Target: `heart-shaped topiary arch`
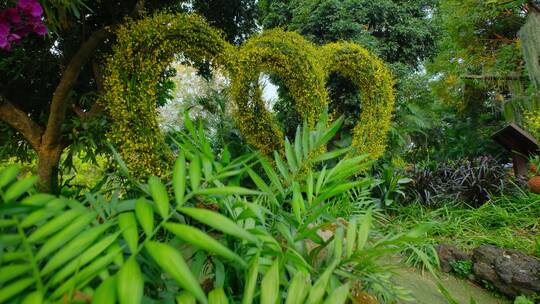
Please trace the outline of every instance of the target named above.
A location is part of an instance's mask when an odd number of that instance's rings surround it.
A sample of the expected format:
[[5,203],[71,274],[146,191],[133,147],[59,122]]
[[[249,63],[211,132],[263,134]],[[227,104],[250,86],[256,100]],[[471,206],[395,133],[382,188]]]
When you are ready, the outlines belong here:
[[395,101],[394,92],[394,82],[391,74],[382,61],[357,44],[348,42],[326,44],[319,50],[324,63],[327,78],[334,73],[339,74],[352,82],[360,90],[360,97],[361,114],[358,122],[353,130],[352,153],[356,154],[369,153],[371,159],[376,161],[385,151],[387,134],[391,124],[392,113]]
[[157,95],[159,82],[164,76],[164,71],[174,60],[179,51],[188,59],[196,61],[207,60],[216,66],[224,65],[229,61],[225,57],[233,47],[223,39],[221,33],[207,24],[203,18],[194,14],[158,14],[141,20],[124,23],[117,31],[117,43],[113,48],[112,55],[106,59],[104,86],[106,91],[100,100],[114,122],[108,138],[117,145],[120,154],[134,176],[141,177],[153,174],[160,175],[166,173],[173,155],[165,143],[164,138],[157,121]]
[[118,41],[106,63],[105,92],[100,101],[113,119],[113,131],[108,134],[109,139],[117,145],[120,153],[132,173],[138,177],[164,174],[173,157],[166,145],[157,121],[157,88],[166,68],[172,63],[177,53],[181,53],[187,58],[195,61],[208,60],[212,65],[224,67],[229,73],[231,80],[231,96],[235,106],[234,113],[237,125],[247,142],[266,155],[270,155],[274,150],[283,151],[283,133],[265,108],[258,82],[260,72],[279,76],[295,101],[295,107],[301,118],[313,126],[329,101],[326,85],[326,80],[331,73],[338,73],[351,81],[360,89],[362,113],[359,122],[353,131],[353,153],[370,153],[372,159],[376,159],[383,153],[394,104],[393,79],[383,62],[355,43],[334,43],[318,48],[298,34],[277,29],[267,31],[249,39],[240,48],[235,48],[225,41],[217,30],[211,27],[199,16],[192,14],[157,14],[141,20],[128,22],[117,30]]
[[284,147],[283,141],[284,137],[282,132],[265,107],[258,84],[259,76],[262,72],[279,76],[285,86],[294,100],[296,110],[302,119],[306,120],[310,126],[314,126],[328,102],[328,97],[325,85],[325,74],[322,65],[318,64],[319,59],[316,47],[300,35],[293,32],[287,32],[280,29],[273,29],[251,38],[241,46],[235,56],[232,73],[231,96],[235,105],[234,114],[238,127],[248,143],[256,148],[265,155],[271,155],[274,150],[283,151]]

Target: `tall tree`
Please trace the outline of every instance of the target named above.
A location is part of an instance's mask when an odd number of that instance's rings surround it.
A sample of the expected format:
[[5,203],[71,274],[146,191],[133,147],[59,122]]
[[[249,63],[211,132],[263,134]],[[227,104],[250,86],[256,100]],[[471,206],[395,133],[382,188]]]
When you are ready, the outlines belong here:
[[360,0],[263,0],[259,2],[262,25],[266,28],[281,26],[300,33],[319,45],[340,40],[352,40],[377,53],[386,61],[391,63],[400,62],[415,67],[425,59],[434,54],[435,48],[435,40],[437,36],[436,26],[430,17],[438,2],[437,0],[415,0],[407,1],[385,0],[378,1]]
[[[412,107],[405,104],[413,99],[409,92],[413,91],[411,84],[417,85],[416,90],[428,91],[427,82],[414,80],[417,71],[422,69],[423,61],[435,55],[438,27],[431,16],[438,6],[438,0],[411,0],[407,1],[389,0],[374,1],[366,0],[261,0],[259,3],[261,24],[266,28],[280,26],[300,33],[319,45],[340,40],[349,40],[360,44],[386,61],[396,75],[398,95],[397,101],[398,115],[410,116]],[[328,85],[331,99],[330,111],[346,117],[341,135],[343,139],[336,144],[347,145],[350,141],[349,130],[356,124],[361,111],[358,101],[360,92],[348,81],[338,75],[331,75]],[[284,90],[280,90],[280,98],[275,106],[278,117],[282,122],[287,134],[292,136],[298,122],[289,98]],[[405,130],[413,132],[411,128],[403,128],[396,125],[394,131],[403,132]],[[399,134],[401,138],[408,137],[404,134]],[[411,81],[404,85],[403,81]],[[425,102],[422,98],[418,103]]]
[[501,111],[508,120],[522,123],[522,109],[530,105],[535,97],[531,93],[531,83],[524,62],[521,46],[522,42],[518,34],[531,10],[537,10],[539,1],[525,0],[502,0],[492,1],[470,0],[451,0],[442,2],[437,17],[442,26],[444,34],[439,43],[440,51],[433,65],[429,66],[430,71],[438,76],[438,81],[434,83],[434,88],[439,97],[448,103],[456,105],[458,109],[476,116],[481,115],[479,105],[488,105]]
[[[232,6],[218,1],[165,1],[151,0],[105,1],[78,0],[74,1],[42,1],[45,11],[43,19],[50,31],[46,38],[29,35],[9,51],[0,49],[0,125],[0,159],[14,154],[19,157],[37,155],[37,173],[40,179],[40,189],[46,191],[54,191],[57,184],[58,171],[61,154],[67,148],[71,151],[90,151],[104,147],[104,135],[108,125],[107,119],[96,101],[102,89],[100,63],[114,42],[114,28],[127,17],[138,18],[159,9],[174,11],[198,10],[216,26],[221,28],[231,41],[239,41],[254,29],[253,10],[243,6],[247,1],[239,1]],[[17,2],[9,0],[0,0],[0,11],[16,6]],[[220,5],[228,8],[222,11]]]

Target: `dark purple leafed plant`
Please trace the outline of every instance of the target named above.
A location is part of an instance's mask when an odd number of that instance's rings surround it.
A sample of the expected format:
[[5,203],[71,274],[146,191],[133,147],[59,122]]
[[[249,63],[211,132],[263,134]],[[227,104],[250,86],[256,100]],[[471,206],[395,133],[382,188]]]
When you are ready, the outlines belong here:
[[16,6],[0,11],[0,49],[6,50],[10,50],[13,43],[19,43],[24,37],[30,33],[35,33],[42,36],[47,34],[47,29],[42,21],[43,9],[37,0],[19,0]]

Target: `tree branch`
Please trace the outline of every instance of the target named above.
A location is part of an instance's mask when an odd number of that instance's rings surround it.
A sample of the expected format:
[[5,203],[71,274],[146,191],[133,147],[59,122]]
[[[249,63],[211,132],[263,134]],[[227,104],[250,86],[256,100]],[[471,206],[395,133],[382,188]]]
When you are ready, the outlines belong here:
[[489,80],[524,80],[528,79],[527,77],[519,76],[514,76],[510,75],[506,76],[488,75],[464,75],[460,77],[463,79],[469,79],[484,80],[488,81]]
[[34,150],[38,151],[40,147],[41,141],[41,136],[43,132],[43,128],[32,120],[29,115],[12,104],[4,97],[0,94],[0,119],[21,133],[24,137],[30,144]]
[[[61,143],[61,128],[65,119],[65,114],[70,102],[69,93],[77,82],[78,77],[82,69],[94,54],[98,46],[109,36],[110,32],[105,27],[92,33],[88,39],[82,44],[67,66],[60,81],[54,93],[52,100],[46,129],[41,141],[44,146],[49,148],[60,143]],[[145,0],[138,0],[131,13],[132,17],[138,17],[144,12]]]
[[60,81],[54,93],[51,104],[46,130],[43,136],[42,143],[47,147],[53,146],[61,142],[61,128],[65,118],[65,113],[70,100],[69,94],[76,83],[79,75],[83,67],[93,55],[98,46],[108,37],[109,32],[104,28],[93,32],[90,36],[81,46],[77,52],[73,57],[66,68]]

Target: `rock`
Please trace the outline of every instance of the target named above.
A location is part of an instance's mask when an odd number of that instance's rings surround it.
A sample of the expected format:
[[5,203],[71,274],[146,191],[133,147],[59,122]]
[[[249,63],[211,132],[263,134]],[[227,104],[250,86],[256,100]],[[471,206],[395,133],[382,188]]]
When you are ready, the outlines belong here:
[[463,251],[454,246],[445,244],[441,244],[437,246],[437,253],[439,258],[440,266],[442,271],[447,273],[452,271],[452,266],[450,265],[454,262],[464,260],[471,260],[471,254]]
[[473,251],[473,270],[477,281],[490,283],[502,293],[511,297],[522,295],[526,295],[531,296],[540,293],[540,260],[516,250],[505,249],[490,245],[484,245],[477,248]]

